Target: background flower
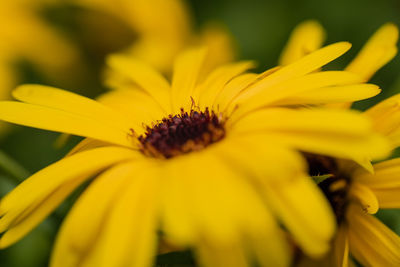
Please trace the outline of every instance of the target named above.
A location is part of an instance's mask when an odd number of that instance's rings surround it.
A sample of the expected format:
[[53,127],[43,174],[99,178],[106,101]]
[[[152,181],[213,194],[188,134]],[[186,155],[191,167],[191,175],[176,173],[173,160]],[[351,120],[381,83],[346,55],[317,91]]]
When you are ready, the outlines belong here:
[[[398,202],[396,195],[397,190],[395,182],[399,179],[396,169],[397,159],[372,165],[369,158],[362,159],[359,165],[352,162],[310,154],[306,154],[309,165],[310,175],[324,177],[317,184],[327,197],[335,213],[339,228],[332,242],[333,247],[324,260],[328,262],[312,262],[307,259],[299,262],[305,266],[318,266],[322,264],[332,266],[347,266],[352,260],[349,255],[354,256],[358,261],[367,266],[397,266],[400,262],[400,238],[393,233],[380,222],[368,214],[375,214],[381,204],[385,207],[388,203],[392,204]],[[388,23],[379,28],[372,36],[358,54],[345,69],[358,75],[366,82],[382,67],[395,57],[397,51],[398,29],[395,25]],[[281,58],[281,62],[285,63],[303,56],[320,44],[325,34],[322,27],[316,21],[309,21],[301,24],[294,30],[289,42]],[[391,142],[392,150],[398,146],[398,130],[399,126],[398,101],[398,94],[367,110],[364,114],[371,119],[375,130],[387,136]],[[348,103],[330,105],[331,107],[341,109],[349,109],[353,103]],[[380,195],[374,195],[374,186],[380,189]],[[387,182],[388,178],[392,180],[391,184]],[[377,173],[373,174],[375,165],[376,169]],[[399,207],[395,205],[390,207]]]

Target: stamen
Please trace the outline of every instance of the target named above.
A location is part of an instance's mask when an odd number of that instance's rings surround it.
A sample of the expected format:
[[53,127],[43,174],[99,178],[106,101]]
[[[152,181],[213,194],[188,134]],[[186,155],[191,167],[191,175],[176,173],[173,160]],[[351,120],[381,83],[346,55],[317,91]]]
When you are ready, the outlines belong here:
[[180,114],[175,115],[171,115],[167,118],[164,118],[158,123],[152,127],[147,126],[145,134],[138,137],[138,139],[142,145],[141,149],[144,154],[148,156],[162,158],[169,158],[194,151],[200,150],[220,140],[225,136],[224,119],[213,111],[210,112],[207,107],[204,112],[191,109],[190,113],[186,112],[182,109]]

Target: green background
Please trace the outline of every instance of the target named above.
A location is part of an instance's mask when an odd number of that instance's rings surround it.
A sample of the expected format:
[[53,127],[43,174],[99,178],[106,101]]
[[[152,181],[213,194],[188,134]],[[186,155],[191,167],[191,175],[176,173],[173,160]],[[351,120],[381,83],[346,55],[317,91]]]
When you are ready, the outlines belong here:
[[[339,68],[346,65],[369,37],[378,27],[387,22],[393,22],[400,26],[400,0],[340,0],[332,1],[310,0],[300,1],[280,0],[271,1],[253,0],[190,0],[189,4],[192,10],[197,28],[202,26],[206,21],[213,20],[225,23],[232,32],[237,40],[240,51],[240,57],[244,59],[253,59],[259,62],[259,71],[276,65],[280,53],[292,29],[299,23],[307,19],[315,19],[321,22],[328,34],[326,43],[332,43],[338,41],[350,41],[353,45],[352,50],[342,58],[331,64],[331,68]],[[66,146],[59,150],[53,145],[59,134],[16,126],[11,132],[0,141],[3,150],[31,173],[36,171],[61,158],[80,138],[71,138]],[[0,266],[13,267],[46,266],[54,237],[62,219],[76,195],[76,193],[46,221],[19,243],[8,249],[0,251]],[[81,39],[79,35],[79,26],[75,18],[80,10],[74,7],[64,5],[56,8],[48,8],[43,10],[42,15],[62,31],[66,32],[70,39],[80,44],[86,58],[90,62],[92,74],[87,77],[97,77],[101,64],[101,59],[98,55],[94,55]],[[400,91],[400,61],[398,56],[374,76],[372,82],[381,86],[383,93],[376,98],[357,104],[357,108],[364,109],[380,99],[385,98]],[[95,78],[88,78],[83,80],[75,88],[67,88],[88,96],[95,96],[104,90]],[[16,65],[24,74],[24,82],[31,82],[52,83],[39,74],[33,66],[21,59]],[[383,211],[378,215],[392,228],[400,234],[400,214],[396,211]],[[16,179],[2,171],[0,175],[0,195],[3,195],[17,184]]]

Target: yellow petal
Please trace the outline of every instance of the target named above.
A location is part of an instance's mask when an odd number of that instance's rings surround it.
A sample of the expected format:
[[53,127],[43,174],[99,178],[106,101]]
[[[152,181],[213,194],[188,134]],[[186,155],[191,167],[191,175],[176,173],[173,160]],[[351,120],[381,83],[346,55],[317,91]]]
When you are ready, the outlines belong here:
[[288,98],[277,101],[274,105],[278,106],[291,105],[322,104],[333,103],[348,102],[352,102],[369,98],[375,96],[381,92],[378,86],[371,84],[358,84],[356,85],[340,86],[320,88],[316,90],[312,90],[292,95]]
[[171,113],[170,94],[171,90],[168,81],[158,72],[149,66],[137,60],[132,57],[117,55],[113,55],[108,58],[107,63],[111,67],[117,72],[125,76],[155,99],[159,105],[161,105],[167,113]]
[[[341,158],[354,160],[358,163],[362,163],[366,157],[380,159],[387,156],[389,151],[387,141],[380,136],[372,135],[359,138],[355,136],[350,137],[348,136],[342,136],[334,134],[329,137],[327,132],[324,137],[320,134],[308,133],[299,133],[287,134],[283,135],[279,133],[268,136],[272,140],[284,143],[288,146],[295,148],[299,150]],[[362,165],[363,167],[368,168],[368,165]]]
[[[275,230],[276,225],[267,209],[254,189],[241,175],[233,170],[215,154],[206,150],[185,156],[174,158],[167,165],[163,197],[163,220],[165,233],[184,245],[190,245],[202,235],[211,241],[226,244],[236,241],[243,232],[249,232],[256,233],[262,229]],[[186,189],[182,192],[178,192],[182,188]]]
[[83,266],[115,267],[124,266],[130,266],[134,267],[139,266],[148,267],[152,266],[157,247],[158,216],[158,202],[159,194],[158,190],[160,175],[158,171],[158,167],[146,161],[132,169],[134,170],[128,173],[131,179],[125,190],[121,190],[116,197],[112,207],[103,220],[103,227],[94,245],[93,250],[88,256]]
[[364,114],[372,119],[374,129],[378,132],[383,134],[390,138],[393,144],[393,147],[396,147],[400,145],[400,126],[398,122],[400,119],[400,93],[380,102],[374,106],[366,110]]
[[[234,116],[232,119],[242,116],[250,111],[278,103],[283,100],[305,95],[312,97],[308,92],[314,92],[323,97],[326,90],[327,96],[322,102],[329,101],[329,98],[337,87],[356,84],[360,82],[360,78],[358,76],[348,72],[340,71],[326,71],[322,72],[312,73],[307,75],[291,79],[264,88],[260,91],[254,94],[254,92],[251,88],[260,84],[263,80],[257,82],[250,86],[248,90],[244,90],[230,105],[238,105],[238,110],[233,114]],[[345,95],[352,95],[352,91],[348,90]],[[274,73],[269,76],[265,79],[275,74]]]
[[[352,175],[352,179],[356,179],[354,177],[358,175],[359,175],[359,173],[365,174],[364,173],[374,174],[374,169],[373,165],[371,161],[371,157],[369,156],[366,156],[362,157],[358,157],[351,160],[340,160],[338,161],[339,165],[339,169],[344,173],[351,173]],[[386,147],[387,145],[387,139],[386,141]],[[390,149],[390,145],[389,148],[387,149]],[[361,168],[358,167],[363,167]]]
[[301,23],[294,29],[287,44],[282,53],[279,62],[280,65],[287,65],[292,63],[300,59],[306,55],[320,48],[325,40],[326,34],[323,28],[317,21],[310,20]]
[[150,126],[154,123],[168,116],[169,114],[162,110],[160,106],[147,94],[141,91],[132,89],[131,87],[127,87],[105,93],[98,98],[98,101],[105,105],[110,107],[120,112],[125,115],[125,116],[134,127],[135,132],[138,136],[143,133],[145,129],[144,125]]
[[[38,172],[26,180],[2,199],[0,203],[0,214],[3,215],[0,221],[0,233],[8,229],[11,230],[5,233],[0,242],[2,246],[8,246],[22,236],[18,233],[29,231],[48,215],[55,207],[55,203],[60,203],[72,190],[92,175],[106,167],[124,160],[142,156],[136,152],[129,149],[114,147],[104,147],[82,152],[71,156],[57,162]],[[48,198],[52,199],[54,203],[44,201]],[[11,231],[15,227],[16,231]],[[20,228],[24,229],[19,231]]]
[[365,170],[368,172],[373,174],[374,173],[374,169],[369,156],[365,156],[367,157],[358,157],[353,159],[353,161],[359,165]]
[[292,79],[301,77],[314,71],[344,54],[344,53],[350,49],[351,44],[344,42],[340,42],[325,47],[318,50],[314,52],[287,66],[283,67],[279,69],[275,72],[261,80],[253,86],[247,89],[246,92],[248,94],[254,95],[261,91],[263,91],[267,88]]
[[213,71],[207,78],[203,83],[196,88],[199,92],[199,104],[201,108],[209,107],[211,108],[217,96],[223,89],[226,84],[231,80],[242,73],[249,69],[254,67],[254,62],[248,61],[243,62],[233,63],[228,65],[222,66]]
[[366,186],[362,184],[357,182],[353,182],[351,185],[350,191],[349,192],[350,198],[356,200],[354,201],[358,201],[360,205],[361,205],[365,212],[367,212],[370,214],[374,214],[378,211],[379,207],[378,200],[374,193]]
[[[1,224],[1,228],[8,226],[9,229],[5,232],[0,240],[0,247],[5,248],[15,243],[20,240],[44,220],[52,212],[80,185],[89,178],[87,176],[83,176],[74,180],[66,182],[63,185],[56,189],[44,198],[36,200],[20,214],[14,220],[10,225]],[[10,219],[6,218],[7,213],[2,222],[6,222]]]
[[254,112],[240,120],[236,124],[232,125],[232,134],[238,134],[262,132],[266,134],[271,141],[289,145],[298,149],[319,154],[326,154],[341,158],[345,158],[356,159],[368,157],[380,157],[387,156],[390,149],[385,139],[372,133],[369,122],[365,118],[354,112],[350,112],[334,110],[323,110],[319,109],[309,110],[294,110],[286,109],[272,108]]
[[192,103],[190,98],[196,85],[198,84],[207,50],[203,48],[194,48],[186,51],[179,55],[175,62],[173,75],[172,82],[172,89],[171,93],[173,110],[174,113],[179,113],[181,108],[188,109]]
[[88,138],[85,138],[85,139],[78,143],[75,147],[70,150],[66,156],[70,156],[72,155],[83,151],[92,149],[107,146],[111,146],[109,145],[111,144],[100,141]]
[[266,197],[273,207],[275,212],[285,226],[305,253],[311,257],[320,257],[328,251],[330,240],[334,234],[336,222],[330,206],[323,194],[309,177],[303,177],[299,175],[290,181],[279,183],[273,186],[264,188]]
[[214,102],[213,106],[217,107],[219,110],[224,111],[234,98],[243,90],[253,82],[255,81],[258,76],[257,74],[249,73],[247,73],[239,76],[231,80],[229,83],[225,85],[223,89],[220,93],[216,98]]
[[[269,199],[276,197],[270,195],[272,191],[280,191],[280,188],[291,184],[295,187],[300,184],[293,180],[302,179],[306,171],[304,159],[300,155],[293,151],[286,149],[275,142],[269,143],[267,137],[260,134],[250,134],[252,135],[236,137],[231,136],[227,137],[226,143],[222,143],[210,148],[229,164],[232,170],[245,176],[249,177],[265,198]],[[285,266],[289,264],[288,259],[288,250],[282,242],[276,241],[271,241],[272,238],[278,240],[279,232],[274,235],[269,234],[269,238],[265,236],[259,231],[252,242],[248,245],[253,245],[254,250],[262,266]],[[311,183],[307,186],[313,186],[318,198],[321,194],[314,184]],[[326,204],[325,202],[314,204],[317,206],[322,206]],[[303,186],[299,186],[299,194],[303,190]],[[328,244],[328,238],[322,243]],[[310,193],[314,190],[307,190],[305,191]],[[275,204],[274,199],[270,203]],[[286,261],[281,259],[286,257]],[[279,204],[276,205],[277,210]],[[309,208],[314,210],[314,207]]]
[[347,227],[345,224],[341,224],[336,234],[333,245],[333,249],[334,253],[333,253],[335,264],[335,266],[340,267],[348,267],[349,265],[349,247],[348,238]]
[[400,237],[398,236],[376,218],[363,212],[361,208],[354,205],[349,207],[347,214],[347,220],[349,224],[349,238],[350,250],[354,257],[364,265],[367,266],[400,266]]
[[165,188],[161,194],[162,199],[161,202],[161,217],[163,230],[168,238],[172,237],[175,243],[184,247],[198,239],[195,218],[192,213],[193,208],[192,204],[189,200],[192,194],[191,190],[192,185],[191,180],[183,176],[181,170],[173,167],[163,170],[168,175],[163,184],[163,188]]
[[[305,169],[305,164],[303,159],[296,153],[278,146],[274,146],[267,143],[262,135],[253,135],[249,136],[233,138],[229,137],[225,140],[215,145],[209,149],[211,153],[217,154],[232,171],[245,177],[252,177],[254,186],[258,187],[260,183],[272,181],[281,181],[287,179],[292,179]],[[290,257],[290,250],[280,230],[276,227],[255,230],[249,229],[249,241],[246,241],[252,248],[254,255],[258,260],[261,266],[288,266]],[[270,153],[264,153],[267,149]]]
[[379,202],[379,206],[382,208],[387,209],[396,209],[400,208],[400,201],[399,197],[400,193],[400,187],[394,187],[392,188],[373,188],[372,190]]
[[388,160],[373,165],[374,167],[374,174],[371,174],[363,172],[356,173],[353,178],[360,183],[362,183],[373,189],[389,189],[393,188],[400,187],[400,182],[398,178],[400,174],[400,161],[399,157],[394,159]]
[[266,233],[260,232],[255,235],[257,236],[252,236],[249,243],[250,248],[253,252],[255,258],[259,264],[259,265],[264,267],[273,266],[279,267],[290,266],[292,258],[292,252],[290,246],[287,241],[284,237],[285,233],[277,229],[275,232]]
[[269,142],[268,136],[260,134],[248,134],[250,135],[228,136],[226,141],[212,147],[213,153],[217,153],[226,163],[231,165],[231,168],[243,173],[245,175],[251,174],[251,177],[265,181],[284,181],[285,179],[290,180],[294,177],[303,172],[306,172],[306,164],[303,157],[298,153],[276,143]]
[[394,24],[390,23],[384,25],[374,34],[352,62],[347,66],[346,70],[360,75],[363,79],[368,80],[382,67],[392,59],[396,55],[397,51],[398,29]]
[[85,256],[90,250],[102,225],[102,221],[106,219],[106,211],[112,207],[114,198],[117,199],[118,194],[125,184],[133,164],[130,162],[127,164],[120,164],[107,171],[95,179],[92,183],[82,194],[78,200],[73,206],[67,217],[64,221],[56,241],[51,260],[51,266],[78,266],[78,263],[83,260]]
[[355,265],[349,264],[351,260],[349,257],[349,249],[347,233],[346,227],[343,223],[338,230],[332,243],[332,249],[322,258],[315,259],[305,256],[301,256],[298,263],[296,261],[296,267],[319,267],[323,266],[330,267],[355,267]]
[[[33,195],[39,195],[41,191],[45,191],[49,188],[53,187],[67,180],[71,177],[75,177],[88,172],[91,170],[94,171],[100,170],[106,166],[111,165],[116,162],[131,158],[140,158],[144,156],[141,153],[133,150],[124,148],[109,146],[82,152],[61,160],[36,173],[22,183],[10,193],[1,200],[0,213],[2,215],[10,210],[14,205],[18,205],[22,202],[21,199],[28,199],[28,197],[22,197],[28,195],[30,199]],[[83,162],[86,164],[79,164]]]
[[46,107],[23,103],[8,101],[2,101],[0,104],[0,120],[31,127],[53,131],[98,139],[107,142],[132,147],[134,141],[132,138],[129,125],[124,131],[114,126],[105,124],[103,121],[72,113],[69,113],[64,111]]
[[78,95],[74,93],[52,87],[40,85],[30,85],[29,84],[20,86],[12,92],[14,97],[19,100],[27,103],[46,107],[55,109],[97,120],[109,125],[112,125],[121,129],[125,129],[129,126],[129,122],[119,113],[105,106],[94,100]]
[[365,114],[371,118],[371,119],[376,120],[376,123],[380,122],[378,120],[382,119],[389,114],[394,109],[392,108],[396,108],[398,109],[400,105],[400,94],[396,94],[378,103],[365,111]]
[[51,261],[51,266],[73,267],[85,262],[86,259],[96,245],[99,235],[104,229],[104,224],[109,214],[113,209],[116,202],[119,201],[119,197],[126,187],[131,181],[131,179],[135,179],[135,172],[140,162],[128,162],[116,166],[95,179],[95,180],[84,192],[72,208],[62,226],[56,242]]

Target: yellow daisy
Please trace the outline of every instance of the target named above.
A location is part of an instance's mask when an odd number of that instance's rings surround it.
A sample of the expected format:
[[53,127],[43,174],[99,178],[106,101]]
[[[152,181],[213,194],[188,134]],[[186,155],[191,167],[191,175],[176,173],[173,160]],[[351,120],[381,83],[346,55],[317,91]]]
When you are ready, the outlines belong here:
[[[369,160],[364,163],[364,168],[350,161],[340,160],[313,154],[307,154],[311,175],[320,176],[324,174],[326,179],[318,184],[328,199],[336,216],[339,229],[333,241],[333,249],[323,262],[302,261],[303,266],[311,266],[324,264],[326,266],[351,266],[350,253],[360,262],[366,266],[400,266],[400,238],[382,223],[370,214],[375,214],[379,208],[400,208],[400,198],[400,175],[400,159],[394,159],[371,165]],[[365,81],[369,80],[373,75],[377,71],[395,56],[397,52],[398,28],[392,24],[386,24],[375,33],[354,60],[347,66],[346,70],[358,75]],[[396,95],[380,103],[363,113],[372,120],[375,131],[387,136],[393,149],[399,146],[400,128],[400,95]],[[299,45],[303,39],[303,48],[307,47],[309,51],[318,47],[322,43],[323,29],[318,23],[310,21],[301,25],[295,30],[291,40],[297,40]],[[300,46],[289,42],[287,49],[282,56],[282,63],[290,63],[292,58],[296,60],[304,55]],[[338,108],[347,108],[351,106],[351,102],[331,106]]]
[[150,266],[155,254],[160,231],[163,237],[184,248],[192,248],[202,266],[247,266],[250,259],[256,260],[263,266],[287,266],[290,262],[291,251],[274,217],[278,218],[305,252],[314,257],[322,256],[329,248],[329,242],[335,230],[335,220],[326,199],[307,174],[306,165],[298,150],[355,160],[363,159],[367,156],[379,157],[386,156],[388,149],[385,139],[373,133],[369,121],[356,112],[348,111],[298,108],[304,105],[355,101],[376,95],[379,91],[378,86],[362,83],[358,76],[344,71],[318,71],[321,67],[345,53],[350,47],[349,43],[341,42],[322,48],[285,67],[271,69],[259,75],[245,72],[253,66],[252,62],[233,63],[217,68],[205,78],[200,78],[207,51],[203,49],[191,49],[179,55],[176,60],[171,84],[154,69],[132,58],[113,56],[109,59],[110,67],[126,76],[132,83],[122,83],[122,87],[103,96],[99,102],[58,89],[37,85],[27,85],[20,87],[13,92],[14,97],[25,103],[10,101],[0,102],[0,119],[17,124],[86,137],[68,156],[33,175],[0,201],[0,247],[4,248],[18,241],[45,218],[73,191],[81,184],[95,177],[69,213],[59,233],[51,262],[51,266]]
[[[191,15],[188,8],[183,0],[118,0],[114,1],[102,0],[70,0],[71,2],[85,7],[89,10],[102,12],[109,15],[123,22],[135,37],[129,47],[122,52],[148,63],[159,70],[165,73],[170,73],[172,69],[174,59],[178,53],[191,45],[197,44],[206,45],[209,49],[207,57],[208,67],[209,70],[221,64],[233,61],[236,53],[233,38],[227,30],[221,25],[213,23],[209,23],[199,32],[194,30]],[[97,17],[93,24],[100,24]],[[107,38],[105,35],[101,38]]]
[[[398,236],[371,214],[375,214],[379,208],[400,208],[400,158],[393,159],[373,164],[373,173],[369,172],[363,168],[349,161],[337,160],[327,157],[309,155],[310,175],[329,175],[330,177],[318,184],[331,204],[336,216],[339,228],[333,242],[333,249],[326,259],[330,266],[350,266],[349,254],[365,266],[400,266],[400,237]],[[395,146],[399,146],[400,126],[399,122],[400,116],[400,95],[396,95],[380,103],[366,111],[365,115],[371,117],[374,122],[374,126],[377,131],[387,135]]]

